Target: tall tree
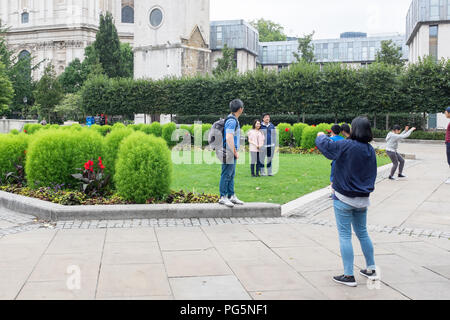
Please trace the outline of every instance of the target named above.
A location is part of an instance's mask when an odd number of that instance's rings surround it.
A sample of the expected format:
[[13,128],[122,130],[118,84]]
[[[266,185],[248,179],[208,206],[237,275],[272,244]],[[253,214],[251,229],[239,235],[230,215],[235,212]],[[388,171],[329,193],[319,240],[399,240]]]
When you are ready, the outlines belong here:
[[0,62],[0,115],[3,115],[7,113],[9,109],[9,106],[11,102],[14,95],[14,92],[13,87],[6,73],[6,70],[3,64],[3,63]]
[[311,63],[315,62],[314,46],[312,43],[312,39],[315,33],[315,31],[312,32],[312,33],[305,35],[301,38],[298,39],[299,44],[298,49],[298,53],[294,52],[294,55],[297,61],[298,62],[302,61],[307,63]]
[[402,59],[403,54],[402,53],[402,49],[401,47],[396,45],[392,40],[381,41],[381,50],[377,52],[376,57],[376,62],[380,63],[384,63],[390,65],[400,66],[404,66],[404,62]]
[[43,75],[37,84],[34,93],[35,99],[37,106],[38,112],[40,117],[46,117],[48,123],[50,123],[56,105],[60,103],[64,95],[62,87],[56,76],[56,74],[53,66],[50,62],[46,67]]
[[82,67],[82,62],[77,58],[71,62],[65,69],[63,73],[58,78],[65,93],[74,93],[79,91],[85,80],[83,76]]
[[121,76],[120,64],[121,62],[121,48],[117,30],[114,24],[113,17],[111,13],[107,11],[106,15],[101,14],[99,30],[96,35],[96,39],[93,45],[103,69],[108,77],[113,78]]
[[213,75],[218,76],[224,73],[235,73],[237,72],[237,68],[235,58],[235,50],[234,48],[230,48],[225,44],[223,49],[222,52],[222,58],[217,59],[217,63],[218,63],[217,67],[213,70]]
[[253,27],[257,29],[259,33],[259,38],[260,42],[284,41],[288,38],[284,32],[284,27],[272,21],[261,18],[261,19],[251,21],[250,23]]
[[127,78],[133,78],[134,72],[134,56],[132,47],[127,43],[121,43],[120,48],[121,55],[120,56],[121,61],[120,64],[120,77]]

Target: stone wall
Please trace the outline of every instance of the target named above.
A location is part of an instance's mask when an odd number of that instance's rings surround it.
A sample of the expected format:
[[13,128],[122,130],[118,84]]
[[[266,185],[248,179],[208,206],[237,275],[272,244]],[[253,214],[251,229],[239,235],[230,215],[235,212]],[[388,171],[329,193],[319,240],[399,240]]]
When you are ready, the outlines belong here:
[[39,122],[36,120],[24,120],[4,119],[0,119],[0,133],[8,133],[12,130],[15,129],[21,131],[22,131],[25,124],[35,124]]

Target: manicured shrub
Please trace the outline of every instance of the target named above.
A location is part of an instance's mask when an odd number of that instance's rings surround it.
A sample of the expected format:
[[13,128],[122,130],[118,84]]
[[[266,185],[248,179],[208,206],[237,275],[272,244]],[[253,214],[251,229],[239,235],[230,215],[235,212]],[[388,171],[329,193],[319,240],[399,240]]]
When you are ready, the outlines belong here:
[[122,123],[118,122],[116,123],[112,126],[112,130],[120,128],[125,128],[126,126]]
[[22,133],[17,135],[7,134],[0,134],[0,183],[4,183],[5,177],[9,172],[15,172],[16,170],[15,165],[24,165],[24,161],[26,157],[26,153],[28,142],[28,136]]
[[43,129],[43,126],[39,124],[25,124],[24,128],[24,132],[31,135],[40,130]]
[[279,131],[279,143],[280,147],[286,147],[291,145],[292,143],[292,127],[290,124],[284,123],[282,123],[278,125],[277,128]]
[[121,129],[117,129],[113,130],[110,134],[108,134],[104,141],[104,161],[103,161],[105,168],[105,173],[110,174],[112,178],[115,173],[115,167],[120,144],[123,140],[134,132],[131,128],[123,128]]
[[300,147],[301,145],[302,135],[305,128],[309,126],[308,125],[303,123],[298,123],[293,125],[293,134],[294,142],[296,147]]
[[169,123],[162,126],[162,138],[166,141],[168,146],[171,147],[176,145],[177,143],[177,141],[172,141],[172,136],[174,132],[176,129],[176,124],[174,123]]
[[150,126],[150,134],[152,134],[157,137],[161,137],[162,135],[162,127],[160,123],[158,122],[153,122]]
[[208,145],[208,138],[209,132],[212,127],[212,125],[210,124],[202,124],[202,145],[204,146]]
[[316,146],[315,141],[317,137],[317,133],[321,131],[317,128],[319,127],[311,126],[307,126],[309,127],[304,128],[301,141],[301,147],[304,149],[310,149],[315,147]]
[[84,163],[89,160],[96,161],[99,156],[103,157],[103,138],[97,132],[86,129],[80,131],[70,130],[46,130],[38,133],[32,140],[28,149],[25,170],[29,186],[34,188],[42,186],[48,186],[64,184],[68,187],[76,185],[76,182],[71,175],[77,173],[77,168],[82,168]]
[[12,129],[10,132],[11,135],[18,135],[20,132],[16,129]]
[[150,199],[162,199],[169,194],[172,175],[172,170],[171,153],[164,140],[151,135],[146,135],[140,132],[135,132],[126,138],[121,142],[115,169],[116,171],[114,178],[115,184],[119,195],[128,200],[143,204]]
[[321,124],[317,125],[318,132],[325,132],[323,133],[327,134],[329,133],[328,130],[331,130],[332,124],[324,123],[319,123]]
[[241,128],[245,136],[247,136],[248,133],[251,129],[252,131],[253,126],[251,125],[243,125],[245,126],[241,126],[243,127]]
[[131,124],[126,127],[129,128],[135,131],[138,131],[139,129],[138,125],[134,124]]
[[92,129],[99,133],[100,135],[105,136],[109,133],[111,132],[112,128],[111,126],[107,125],[102,126],[94,124],[94,125],[91,126],[91,130]]

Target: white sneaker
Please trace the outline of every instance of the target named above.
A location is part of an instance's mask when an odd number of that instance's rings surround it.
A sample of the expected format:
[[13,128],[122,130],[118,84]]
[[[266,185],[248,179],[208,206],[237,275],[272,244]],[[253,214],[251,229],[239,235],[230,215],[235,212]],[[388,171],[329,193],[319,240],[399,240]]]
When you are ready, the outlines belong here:
[[234,206],[233,202],[232,202],[226,197],[221,197],[219,201],[219,204],[224,205],[228,207],[233,208]]
[[244,202],[240,200],[234,195],[229,199],[233,204],[240,205],[244,205]]
[[446,184],[450,184],[450,178],[444,183]]

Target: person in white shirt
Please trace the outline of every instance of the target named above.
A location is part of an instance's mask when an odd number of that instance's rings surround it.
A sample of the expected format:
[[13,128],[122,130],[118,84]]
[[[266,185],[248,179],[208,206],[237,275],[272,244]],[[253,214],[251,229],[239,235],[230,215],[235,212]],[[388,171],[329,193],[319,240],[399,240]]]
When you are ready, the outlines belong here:
[[403,174],[404,164],[405,166],[405,161],[401,155],[397,153],[398,147],[398,142],[409,137],[416,129],[416,128],[409,129],[408,125],[402,133],[400,125],[395,125],[392,131],[387,134],[386,141],[387,141],[386,150],[387,155],[389,156],[393,164],[393,166],[389,178],[391,180],[398,180],[394,176],[398,167],[399,171],[398,178],[407,178]]

